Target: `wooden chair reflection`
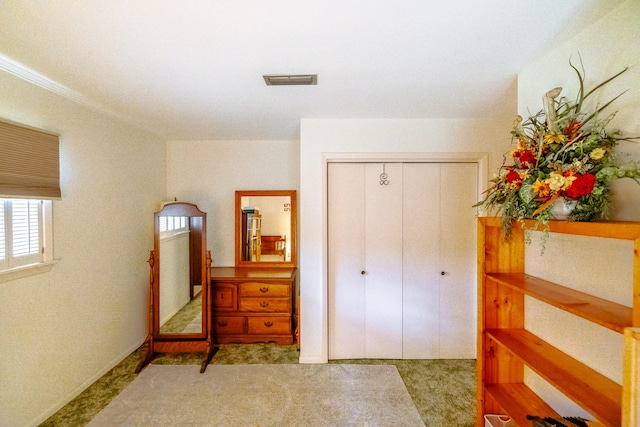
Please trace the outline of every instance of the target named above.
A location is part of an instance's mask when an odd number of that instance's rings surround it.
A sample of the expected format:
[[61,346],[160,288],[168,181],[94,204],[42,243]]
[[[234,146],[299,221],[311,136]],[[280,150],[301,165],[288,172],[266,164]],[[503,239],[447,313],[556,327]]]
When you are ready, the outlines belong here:
[[286,236],[275,236],[261,235],[261,255],[273,255],[282,256],[284,261],[286,254]]

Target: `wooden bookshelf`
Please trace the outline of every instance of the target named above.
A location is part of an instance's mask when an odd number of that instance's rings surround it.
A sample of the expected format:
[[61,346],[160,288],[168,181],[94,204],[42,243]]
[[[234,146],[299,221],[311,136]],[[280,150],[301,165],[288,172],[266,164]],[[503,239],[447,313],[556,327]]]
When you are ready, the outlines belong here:
[[545,414],[545,416],[558,417],[560,416],[545,402],[523,383],[506,383],[502,384],[486,384],[486,391],[495,401],[500,402],[500,405],[516,424],[521,425],[526,425],[532,423],[525,418],[531,414]]
[[[502,239],[502,218],[478,218],[478,327],[477,426],[484,426],[484,415],[490,413],[508,414],[518,426],[530,426],[527,415],[559,417],[556,412],[524,383],[524,368],[528,367],[607,426],[629,425],[628,414],[623,414],[622,407],[628,405],[627,398],[636,394],[611,380],[541,339],[525,329],[525,296],[533,298],[621,334],[629,327],[640,327],[640,222],[606,222],[594,223],[551,221],[550,232],[596,237],[634,240],[633,283],[629,285],[629,292],[634,292],[633,307],[627,307],[524,273],[524,231],[520,225],[515,225],[509,242]],[[535,224],[529,220],[524,226],[532,229]]]
[[508,287],[575,315],[620,333],[624,332],[624,328],[632,324],[632,308],[618,304],[578,291],[529,275],[518,273],[486,273],[486,279],[497,283],[502,286]]
[[597,415],[599,420],[608,425],[616,426],[620,425],[621,415],[621,407],[622,387],[604,376],[554,347],[524,329],[492,329],[485,332],[500,345],[507,349],[543,378],[555,386],[562,392],[589,412]]

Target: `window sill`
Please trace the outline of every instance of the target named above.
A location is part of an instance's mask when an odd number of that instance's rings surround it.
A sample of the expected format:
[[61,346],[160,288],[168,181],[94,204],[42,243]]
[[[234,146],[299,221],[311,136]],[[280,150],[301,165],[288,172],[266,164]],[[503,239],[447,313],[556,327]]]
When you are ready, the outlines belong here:
[[161,232],[160,235],[160,240],[164,242],[164,241],[173,240],[180,238],[189,234],[190,230],[185,230],[187,231],[180,231],[169,234],[166,232]]
[[27,277],[31,276],[45,273],[49,272],[58,261],[58,260],[51,261],[27,265],[14,268],[2,271],[0,271],[0,283],[2,283]]

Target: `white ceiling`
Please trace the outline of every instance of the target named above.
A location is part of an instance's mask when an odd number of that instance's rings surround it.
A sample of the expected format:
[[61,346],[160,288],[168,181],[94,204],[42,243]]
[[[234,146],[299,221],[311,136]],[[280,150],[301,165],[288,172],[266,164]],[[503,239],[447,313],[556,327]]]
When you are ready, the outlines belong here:
[[[0,0],[0,69],[35,80],[46,76],[45,86],[53,87],[67,96],[158,133],[167,139],[238,140],[298,139],[300,118],[411,118],[488,117],[498,109],[497,103],[514,83],[517,72],[544,52],[618,4],[620,0],[203,0]],[[318,86],[266,87],[262,74],[318,73]]]

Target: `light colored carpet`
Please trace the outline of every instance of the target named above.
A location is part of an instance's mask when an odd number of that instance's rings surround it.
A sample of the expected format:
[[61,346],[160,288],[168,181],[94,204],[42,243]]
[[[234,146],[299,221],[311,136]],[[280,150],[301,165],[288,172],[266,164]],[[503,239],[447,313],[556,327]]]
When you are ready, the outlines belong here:
[[262,426],[425,426],[395,366],[381,365],[210,365],[202,375],[196,366],[182,365],[151,365],[144,369],[136,379],[90,422],[88,426]]
[[182,333],[200,333],[202,330],[202,313],[198,313],[198,314],[182,331]]

